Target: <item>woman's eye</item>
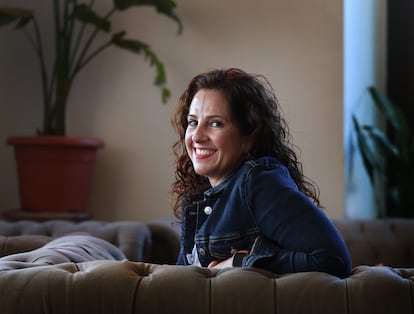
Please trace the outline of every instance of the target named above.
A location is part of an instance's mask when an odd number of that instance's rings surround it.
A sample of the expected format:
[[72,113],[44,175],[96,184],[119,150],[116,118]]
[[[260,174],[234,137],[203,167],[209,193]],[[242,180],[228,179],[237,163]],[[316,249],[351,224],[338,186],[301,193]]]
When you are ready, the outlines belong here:
[[197,126],[197,121],[192,119],[190,120],[188,120],[188,126]]
[[220,121],[212,121],[211,124],[212,127],[220,127],[224,124]]

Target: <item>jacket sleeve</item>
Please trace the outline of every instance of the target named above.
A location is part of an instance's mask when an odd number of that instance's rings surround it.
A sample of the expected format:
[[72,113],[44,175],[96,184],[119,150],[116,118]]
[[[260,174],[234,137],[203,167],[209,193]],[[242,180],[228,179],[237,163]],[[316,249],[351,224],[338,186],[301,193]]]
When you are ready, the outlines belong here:
[[251,172],[246,182],[246,201],[248,207],[261,230],[263,236],[257,239],[249,255],[243,259],[243,267],[256,267],[266,269],[276,273],[289,273],[294,272],[317,271],[325,272],[342,278],[348,276],[351,271],[351,261],[346,245],[331,221],[305,194],[298,190],[287,169],[283,166],[275,168],[257,168]]

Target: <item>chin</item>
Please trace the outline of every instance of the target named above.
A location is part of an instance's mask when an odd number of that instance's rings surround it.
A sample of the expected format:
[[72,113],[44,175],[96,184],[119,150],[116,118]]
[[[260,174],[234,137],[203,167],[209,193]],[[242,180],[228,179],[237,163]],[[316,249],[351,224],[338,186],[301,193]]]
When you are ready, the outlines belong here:
[[204,171],[202,171],[195,169],[195,173],[201,176],[207,176],[207,173]]

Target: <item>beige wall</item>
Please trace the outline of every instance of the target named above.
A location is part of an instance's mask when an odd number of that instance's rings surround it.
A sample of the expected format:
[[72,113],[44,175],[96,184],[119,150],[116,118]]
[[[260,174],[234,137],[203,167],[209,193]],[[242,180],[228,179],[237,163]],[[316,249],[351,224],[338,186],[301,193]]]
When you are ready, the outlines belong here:
[[[170,215],[168,192],[173,176],[173,161],[170,148],[175,136],[169,122],[176,100],[192,76],[199,72],[213,68],[234,66],[266,75],[274,87],[290,124],[294,141],[301,149],[300,157],[303,161],[305,174],[318,183],[327,214],[332,217],[343,217],[343,207],[342,83],[342,64],[342,0],[261,0],[257,1],[229,0],[192,1],[177,0],[179,14],[183,21],[184,33],[176,37],[176,25],[171,21],[154,13],[150,8],[135,9],[117,18],[117,26],[127,28],[131,37],[138,37],[149,42],[166,64],[172,98],[166,105],[161,105],[158,90],[152,86],[153,73],[141,57],[112,48],[94,62],[79,76],[71,96],[68,117],[69,135],[88,135],[105,139],[107,146],[99,154],[90,208],[95,218],[107,220],[120,219],[150,220]],[[18,34],[2,29],[0,33],[0,135],[3,142],[8,135],[31,134],[40,123],[40,101],[35,60],[20,37],[12,44],[8,43]],[[18,207],[17,185],[12,149],[0,144],[0,209]],[[0,1],[0,3],[27,3],[31,5],[32,1]],[[110,1],[99,1],[103,7]]]

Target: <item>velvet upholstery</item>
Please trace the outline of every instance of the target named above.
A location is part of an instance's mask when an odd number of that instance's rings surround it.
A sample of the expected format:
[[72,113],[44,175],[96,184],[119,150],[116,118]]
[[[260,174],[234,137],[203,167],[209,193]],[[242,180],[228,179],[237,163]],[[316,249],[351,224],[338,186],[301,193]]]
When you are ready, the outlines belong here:
[[[280,275],[253,268],[229,268],[221,270],[143,262],[128,260],[102,260],[79,262],[67,261],[53,265],[38,264],[29,259],[35,251],[18,254],[18,259],[9,255],[0,260],[0,295],[1,313],[155,313],[195,313],[199,314],[258,313],[264,314],[323,313],[355,314],[370,313],[414,313],[414,267],[412,251],[414,220],[389,219],[364,221],[346,220],[334,220],[335,224],[343,236],[355,265],[350,277],[343,279],[320,272],[309,272]],[[152,255],[164,260],[174,258],[161,255],[176,253],[177,229],[167,221],[146,223],[148,230],[159,234],[155,237],[149,234],[149,244],[161,250]],[[162,244],[155,243],[153,239],[161,239]],[[172,247],[168,250],[164,249],[168,242]],[[98,246],[105,251],[106,245]],[[37,253],[46,247],[39,247]],[[379,262],[386,266],[376,266]],[[165,230],[165,236],[160,236]]]

